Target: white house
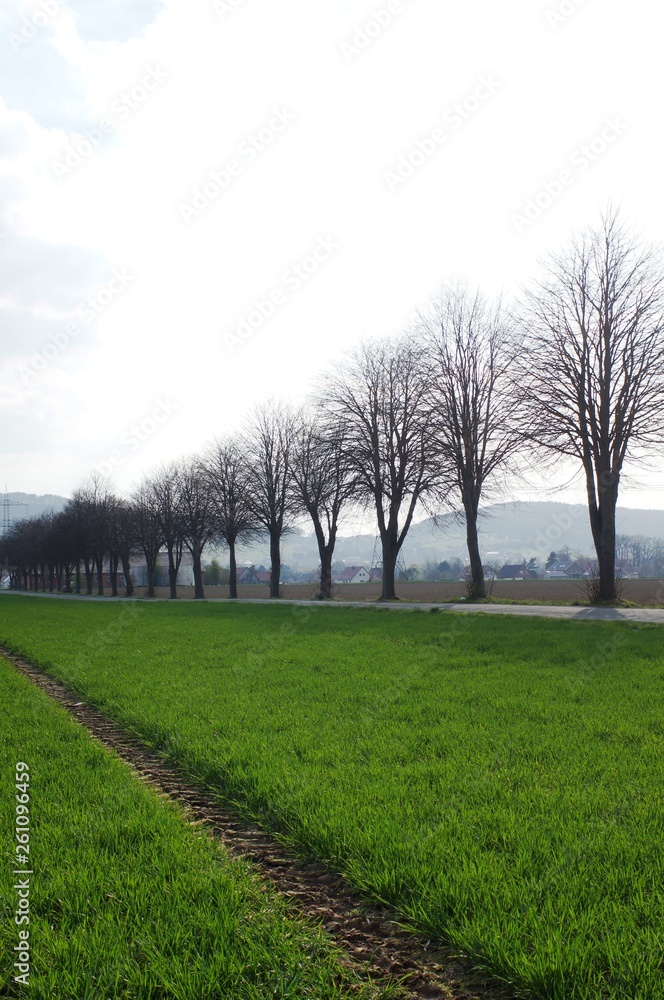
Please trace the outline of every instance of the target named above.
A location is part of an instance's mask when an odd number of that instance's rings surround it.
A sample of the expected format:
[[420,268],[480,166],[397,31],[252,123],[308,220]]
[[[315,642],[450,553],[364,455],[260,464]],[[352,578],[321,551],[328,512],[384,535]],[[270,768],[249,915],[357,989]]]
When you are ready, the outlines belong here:
[[336,578],[336,583],[366,583],[370,581],[371,576],[364,566],[351,566],[344,569]]

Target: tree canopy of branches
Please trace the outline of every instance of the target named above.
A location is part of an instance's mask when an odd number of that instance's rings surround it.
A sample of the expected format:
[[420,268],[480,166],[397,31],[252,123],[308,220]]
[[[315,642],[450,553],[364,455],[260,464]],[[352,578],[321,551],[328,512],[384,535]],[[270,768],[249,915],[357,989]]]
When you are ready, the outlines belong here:
[[514,344],[509,325],[499,306],[490,307],[479,293],[472,295],[462,287],[445,288],[421,322],[428,358],[431,425],[435,438],[435,452],[440,462],[441,481],[450,483],[453,498],[461,504],[465,517],[467,542],[470,564],[469,596],[478,600],[486,597],[484,571],[480,554],[477,523],[480,501],[488,486],[504,481],[504,475],[522,446],[522,429],[511,381],[511,367],[514,354]]
[[117,594],[117,567],[122,560],[127,597],[133,592],[130,569],[131,550],[134,544],[132,509],[128,503],[117,498],[106,484],[98,480],[92,480],[78,489],[63,511],[56,514],[47,514],[17,522],[2,539],[1,557],[9,569],[13,587],[71,592],[72,575],[76,578],[75,591],[81,593],[80,563],[85,563],[88,595],[92,593],[94,573],[96,569],[99,593],[104,593],[103,577],[104,561],[108,556],[112,593]]
[[247,470],[242,451],[238,443],[232,440],[223,441],[217,440],[209,447],[203,460],[203,467],[217,523],[217,536],[228,546],[230,567],[229,582],[229,597],[237,600],[237,566],[236,551],[238,542],[247,541],[257,533],[259,525],[248,500]]
[[292,467],[291,471],[296,502],[311,518],[318,547],[320,563],[320,599],[330,599],[332,595],[332,563],[341,512],[353,494],[355,485],[342,422],[326,423],[319,413],[315,416],[302,410],[297,416],[295,428]]
[[156,513],[164,544],[167,550],[170,599],[177,599],[177,579],[184,549],[184,525],[178,465],[172,463],[161,469],[147,480],[144,486]]
[[345,454],[357,485],[356,495],[358,500],[375,508],[382,549],[382,600],[396,600],[395,585],[396,561],[410,526],[418,503],[431,494],[438,483],[439,467],[433,448],[427,390],[425,359],[421,348],[405,338],[395,340],[364,343],[360,348],[349,353],[320,386],[322,408],[330,422],[343,428]]
[[110,552],[112,512],[117,500],[106,481],[94,474],[88,481],[84,483],[74,492],[73,501],[75,511],[80,527],[80,534],[83,541],[83,558],[85,565],[88,594],[92,589],[92,575],[96,566],[97,580],[97,594],[102,597],[104,590],[103,564],[105,555]]
[[140,548],[146,561],[147,581],[147,596],[152,599],[155,595],[155,574],[158,556],[165,542],[157,496],[152,482],[148,478],[135,490],[132,498],[133,502],[135,536],[137,544]]
[[664,377],[663,268],[656,251],[642,246],[619,221],[616,211],[606,213],[599,227],[588,229],[565,251],[548,259],[543,279],[526,293],[521,311],[524,345],[514,384],[527,403],[526,437],[547,452],[577,459],[585,477],[591,528],[599,566],[599,599],[616,599],[615,555],[616,509],[620,479],[626,459],[664,442]]
[[204,599],[202,555],[206,546],[217,534],[217,522],[215,514],[215,506],[209,489],[204,466],[200,458],[194,457],[182,462],[178,470],[177,483],[181,516],[182,536],[193,561],[194,589],[194,599]]
[[251,514],[269,535],[271,564],[270,597],[277,599],[280,595],[281,555],[280,544],[282,536],[294,524],[296,507],[293,497],[291,480],[294,428],[293,416],[287,407],[276,401],[257,407],[249,423],[242,444],[246,457],[246,500]]

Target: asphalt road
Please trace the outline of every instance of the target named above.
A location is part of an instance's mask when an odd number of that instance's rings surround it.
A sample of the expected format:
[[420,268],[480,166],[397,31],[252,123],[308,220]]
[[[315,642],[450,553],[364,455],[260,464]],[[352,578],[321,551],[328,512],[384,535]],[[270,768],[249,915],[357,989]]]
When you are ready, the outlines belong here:
[[[391,602],[361,602],[339,601],[323,602],[312,600],[278,600],[279,605],[322,607],[345,607],[397,611],[430,610],[435,609],[465,613],[504,614],[519,616],[582,620],[629,621],[664,624],[664,608],[628,608],[494,604],[437,603]],[[97,601],[126,601],[128,598],[120,598],[25,592],[20,592],[20,596],[50,599]],[[275,604],[273,600],[261,598],[242,598],[232,603],[249,604]],[[212,598],[207,603],[231,603],[225,598]],[[166,598],[155,598],[150,601],[166,600]],[[184,602],[191,599],[178,599]]]

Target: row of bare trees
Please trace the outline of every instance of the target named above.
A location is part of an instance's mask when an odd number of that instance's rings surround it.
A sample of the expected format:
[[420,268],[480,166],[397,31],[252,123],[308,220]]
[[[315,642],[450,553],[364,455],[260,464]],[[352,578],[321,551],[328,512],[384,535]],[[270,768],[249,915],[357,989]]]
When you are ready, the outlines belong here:
[[100,595],[104,592],[104,565],[107,560],[112,581],[112,594],[117,597],[117,577],[120,564],[125,575],[127,597],[133,593],[130,572],[131,553],[135,545],[135,537],[132,504],[114,495],[100,480],[94,480],[89,484],[78,489],[63,511],[17,522],[0,540],[0,561],[9,569],[11,586],[28,590],[30,580],[41,581],[42,589],[70,591],[74,587],[79,592],[93,593],[93,580],[97,578]]
[[[466,527],[473,598],[487,595],[476,524],[481,503],[535,459],[574,460],[585,478],[591,527],[598,559],[600,599],[615,599],[616,507],[623,466],[664,442],[664,335],[661,262],[656,250],[644,248],[609,210],[599,226],[574,239],[566,252],[545,261],[543,280],[526,290],[519,305],[509,310],[461,287],[448,287],[405,335],[394,340],[368,341],[349,353],[317,382],[309,407],[297,412],[277,401],[257,408],[243,433],[232,440],[217,441],[202,455],[180,461],[147,477],[126,504],[97,482],[77,490],[63,517],[73,540],[55,566],[84,568],[89,589],[91,568],[108,554],[113,568],[139,548],[146,559],[151,594],[158,552],[167,550],[171,596],[175,596],[178,569],[184,548],[192,555],[196,597],[203,597],[202,554],[210,542],[226,544],[230,554],[231,597],[237,594],[236,545],[258,534],[270,539],[271,597],[279,596],[282,536],[302,517],[310,517],[320,552],[320,597],[330,597],[334,546],[343,512],[366,507],[375,513],[382,549],[383,599],[395,598],[395,564],[418,508],[435,515],[449,508],[462,511]],[[22,556],[22,572],[34,556]]]
[[170,597],[177,598],[177,579],[184,551],[192,557],[195,598],[204,597],[202,557],[209,544],[226,546],[230,557],[230,597],[237,597],[237,545],[254,537],[268,537],[271,555],[271,596],[279,597],[281,539],[304,513],[311,516],[321,552],[321,597],[331,596],[331,564],[341,509],[351,495],[352,481],[341,437],[303,412],[295,413],[284,405],[273,403],[258,408],[243,438],[214,441],[203,454],[173,462],[143,479],[128,501],[116,497],[109,484],[96,476],[78,488],[62,513],[17,522],[0,543],[0,560],[10,569],[12,586],[27,588],[29,580],[45,589],[92,593],[95,579],[98,594],[103,594],[107,566],[112,595],[117,595],[117,574],[121,563],[129,596],[132,591],[130,558],[140,553],[146,565],[148,596],[154,596],[157,561],[161,552],[167,553]]

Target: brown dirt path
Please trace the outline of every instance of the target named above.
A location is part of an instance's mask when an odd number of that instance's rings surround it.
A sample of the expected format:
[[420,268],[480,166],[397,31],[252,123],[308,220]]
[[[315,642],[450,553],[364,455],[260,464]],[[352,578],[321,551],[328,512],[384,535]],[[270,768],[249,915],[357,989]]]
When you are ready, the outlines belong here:
[[253,825],[219,804],[211,794],[192,787],[171,767],[134,737],[123,731],[59,682],[0,647],[0,655],[61,705],[83,725],[90,735],[116,754],[130,766],[138,778],[146,782],[158,793],[169,797],[183,806],[187,822],[206,826],[230,852],[249,860],[301,914],[323,924],[337,946],[343,950],[347,964],[379,981],[407,976],[405,995],[411,1000],[517,1000],[514,991],[474,968],[470,960],[453,949],[440,946],[415,935],[400,925],[395,914],[369,903],[350,888],[344,880],[321,864],[305,864],[259,826]]

